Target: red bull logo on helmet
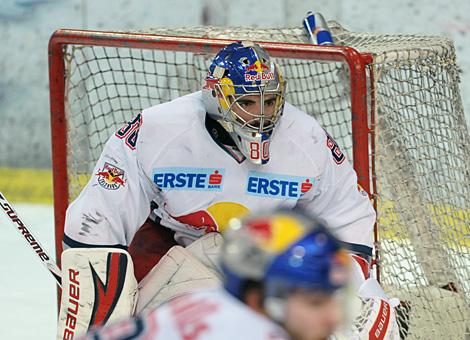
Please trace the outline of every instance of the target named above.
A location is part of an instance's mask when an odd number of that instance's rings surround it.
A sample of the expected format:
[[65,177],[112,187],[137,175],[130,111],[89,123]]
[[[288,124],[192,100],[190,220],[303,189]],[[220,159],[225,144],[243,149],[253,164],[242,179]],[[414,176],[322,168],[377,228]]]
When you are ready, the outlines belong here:
[[245,75],[245,81],[264,81],[273,80],[275,79],[274,74],[266,64],[262,63],[258,60],[256,62],[251,65],[247,67]]
[[214,168],[182,168],[177,167],[173,168],[156,168],[153,172],[153,178],[154,182],[160,189],[167,190],[191,190],[214,191],[221,191],[223,186],[224,169]]
[[103,167],[95,174],[98,178],[97,180],[100,185],[104,188],[110,190],[118,190],[121,186],[125,186],[124,174],[125,172],[121,169],[116,166],[106,162]]

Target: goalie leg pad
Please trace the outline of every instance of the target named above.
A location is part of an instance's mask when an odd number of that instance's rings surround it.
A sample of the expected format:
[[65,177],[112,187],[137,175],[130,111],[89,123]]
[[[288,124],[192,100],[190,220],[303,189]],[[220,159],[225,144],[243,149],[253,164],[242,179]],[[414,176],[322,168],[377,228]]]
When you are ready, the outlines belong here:
[[124,250],[113,248],[69,248],[62,253],[62,290],[61,305],[59,315],[57,339],[72,339],[77,335],[85,333],[92,326],[105,324],[109,321],[130,317],[134,313],[137,291],[137,282],[134,276],[134,270],[131,256]]
[[223,276],[222,270],[219,264],[219,255],[221,251],[223,243],[223,239],[221,234],[217,232],[211,232],[199,238],[185,248],[189,251],[203,264],[209,269],[214,271],[218,275],[221,277]]
[[159,306],[163,303],[179,295],[199,289],[204,288],[218,287],[221,283],[220,277],[215,270],[209,268],[202,262],[189,250],[180,246],[174,246],[168,252],[139,284],[139,297],[136,309],[136,315]]

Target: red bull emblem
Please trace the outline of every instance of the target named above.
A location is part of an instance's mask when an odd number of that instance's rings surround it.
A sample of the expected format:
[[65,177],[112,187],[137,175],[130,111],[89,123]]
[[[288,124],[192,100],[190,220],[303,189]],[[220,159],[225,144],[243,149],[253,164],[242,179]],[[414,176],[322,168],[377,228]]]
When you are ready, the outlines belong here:
[[185,225],[188,229],[204,231],[206,233],[217,231],[223,231],[228,226],[229,222],[232,218],[239,218],[246,215],[250,212],[246,207],[238,203],[232,202],[219,202],[212,204],[205,209],[204,209],[183,215],[177,215],[169,214],[173,219]]
[[103,167],[103,168],[98,171],[99,172],[94,175],[98,176],[98,183],[104,188],[110,190],[116,190],[122,186],[125,186],[124,174],[123,170],[111,164],[106,162]]
[[186,215],[178,216],[172,216],[170,213],[170,216],[179,222],[184,224],[188,226],[189,228],[199,230],[205,230],[206,233],[213,232],[217,231],[218,229],[217,223],[211,215],[211,214],[204,210],[200,210]]
[[245,81],[263,81],[274,80],[274,73],[270,71],[270,67],[263,63],[262,63],[258,60],[256,60],[253,64],[247,67],[245,75]]

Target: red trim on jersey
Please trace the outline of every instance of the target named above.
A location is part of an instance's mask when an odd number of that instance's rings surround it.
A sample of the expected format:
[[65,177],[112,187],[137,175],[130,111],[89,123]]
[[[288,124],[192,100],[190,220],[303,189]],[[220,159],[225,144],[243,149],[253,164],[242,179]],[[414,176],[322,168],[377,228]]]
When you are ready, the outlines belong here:
[[360,256],[353,254],[351,254],[353,259],[358,263],[364,275],[365,279],[367,279],[369,278],[369,274],[370,266],[367,260]]

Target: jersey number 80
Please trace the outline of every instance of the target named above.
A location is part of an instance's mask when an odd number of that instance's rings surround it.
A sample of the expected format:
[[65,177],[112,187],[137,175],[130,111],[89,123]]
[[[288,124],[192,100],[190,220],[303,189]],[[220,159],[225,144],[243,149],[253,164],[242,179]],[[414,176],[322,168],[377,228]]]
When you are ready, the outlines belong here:
[[250,158],[254,160],[259,160],[261,155],[261,160],[268,160],[269,158],[269,141],[262,141],[262,143],[254,142],[250,142]]

